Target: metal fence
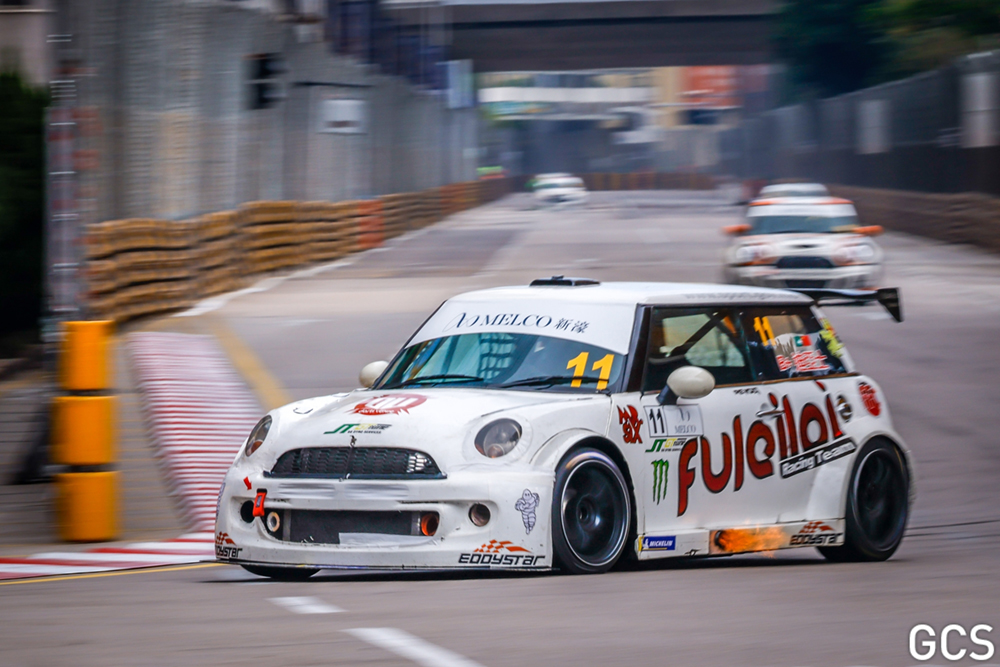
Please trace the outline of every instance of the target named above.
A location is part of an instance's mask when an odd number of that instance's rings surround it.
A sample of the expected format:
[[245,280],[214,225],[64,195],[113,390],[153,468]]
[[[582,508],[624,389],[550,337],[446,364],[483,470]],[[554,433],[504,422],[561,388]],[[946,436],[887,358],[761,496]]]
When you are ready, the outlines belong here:
[[720,139],[721,171],[744,178],[803,178],[824,182],[877,188],[934,192],[976,191],[1000,195],[1000,54],[990,53],[966,56],[947,67],[902,80],[832,98],[771,110],[722,133]]

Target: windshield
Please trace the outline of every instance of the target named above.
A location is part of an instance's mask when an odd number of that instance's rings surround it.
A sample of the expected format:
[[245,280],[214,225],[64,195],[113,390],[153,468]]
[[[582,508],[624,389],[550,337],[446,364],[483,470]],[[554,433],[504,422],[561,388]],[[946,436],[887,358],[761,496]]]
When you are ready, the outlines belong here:
[[575,180],[569,179],[571,180],[548,181],[544,181],[537,184],[536,189],[549,189],[572,188],[578,188],[582,186],[582,181]]
[[587,393],[605,391],[619,380],[624,364],[624,357],[605,349],[570,340],[539,335],[484,332],[443,337],[424,341],[407,348],[388,371],[378,389],[423,386],[450,386],[565,391]]
[[766,215],[749,217],[747,221],[751,226],[751,234],[811,233],[826,233],[849,232],[858,226],[857,217],[853,215],[830,217],[803,215]]

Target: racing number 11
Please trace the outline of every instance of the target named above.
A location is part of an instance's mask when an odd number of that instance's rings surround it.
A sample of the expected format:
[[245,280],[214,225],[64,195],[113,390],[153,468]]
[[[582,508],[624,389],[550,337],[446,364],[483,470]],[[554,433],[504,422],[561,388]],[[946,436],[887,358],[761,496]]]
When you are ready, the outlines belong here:
[[[614,354],[609,354],[592,364],[591,370],[600,371],[596,388],[599,392],[607,387],[613,364]],[[580,387],[586,370],[589,354],[588,352],[582,352],[568,362],[566,369],[574,369],[573,378],[571,385],[573,387]]]

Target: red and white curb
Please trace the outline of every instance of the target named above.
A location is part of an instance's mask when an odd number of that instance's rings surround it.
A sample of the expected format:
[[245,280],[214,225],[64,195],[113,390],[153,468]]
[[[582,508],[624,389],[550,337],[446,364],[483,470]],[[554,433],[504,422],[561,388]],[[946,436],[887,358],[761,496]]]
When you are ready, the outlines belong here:
[[148,428],[165,472],[168,486],[177,499],[185,518],[195,531],[213,531],[219,490],[226,472],[252,429],[263,413],[242,379],[233,369],[213,337],[198,335],[144,332],[130,335],[129,347],[140,391],[143,396]]
[[18,558],[0,557],[0,580],[106,572],[120,570],[195,563],[214,557],[214,545],[213,534],[208,531],[183,535],[179,538],[155,542],[126,543],[118,545],[97,547],[77,552],[46,552]]

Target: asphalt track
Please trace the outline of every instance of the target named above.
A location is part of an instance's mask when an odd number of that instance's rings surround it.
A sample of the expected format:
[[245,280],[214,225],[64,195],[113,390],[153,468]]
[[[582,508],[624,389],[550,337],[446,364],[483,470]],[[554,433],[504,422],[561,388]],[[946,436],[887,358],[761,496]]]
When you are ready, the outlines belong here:
[[[1000,659],[948,661],[939,654],[920,664],[907,651],[909,629],[917,623],[994,626],[985,636],[1000,646],[1000,464],[996,434],[1000,432],[1000,344],[1000,259],[977,251],[889,233],[880,240],[888,255],[887,283],[902,287],[906,322],[897,325],[873,307],[827,311],[860,367],[882,383],[899,431],[915,453],[918,495],[907,538],[893,560],[877,564],[828,564],[810,549],[759,556],[663,563],[591,577],[501,574],[320,575],[305,583],[270,583],[228,566],[204,565],[119,574],[78,576],[0,585],[0,665],[420,665],[505,667],[512,665],[823,665],[999,664]],[[533,211],[523,195],[472,211],[351,261],[268,282],[258,291],[214,301],[192,314],[212,323],[264,403],[351,388],[363,363],[390,356],[431,310],[449,295],[479,287],[523,283],[535,277],[561,273],[610,280],[718,281],[723,225],[735,222],[740,211],[713,193],[598,193],[587,210]],[[955,635],[951,649],[976,647]]]

